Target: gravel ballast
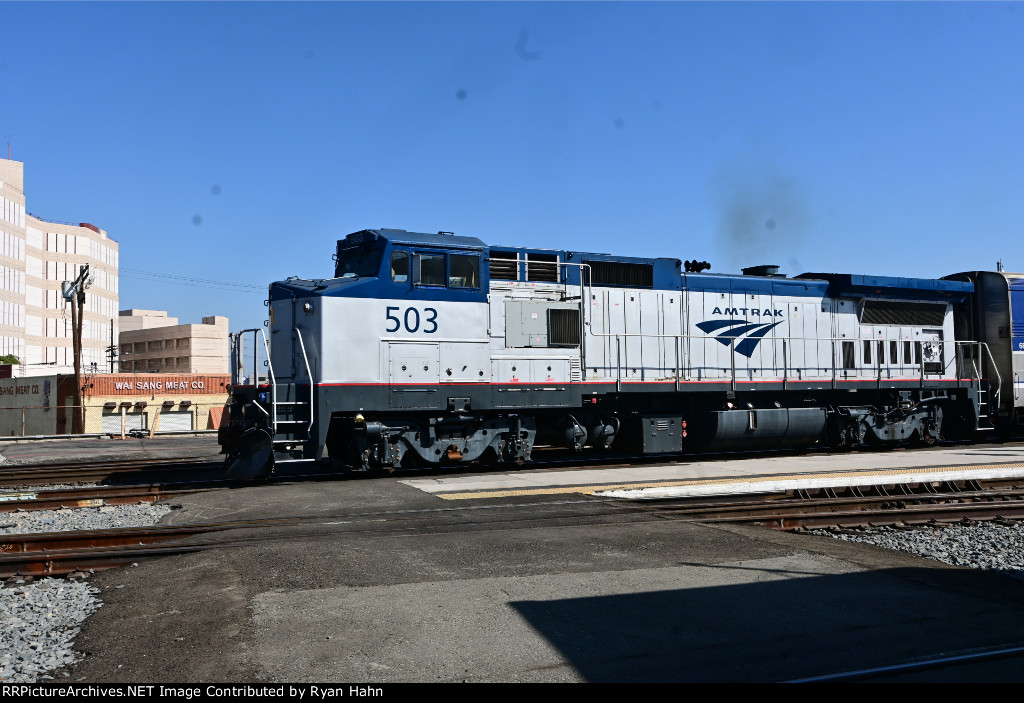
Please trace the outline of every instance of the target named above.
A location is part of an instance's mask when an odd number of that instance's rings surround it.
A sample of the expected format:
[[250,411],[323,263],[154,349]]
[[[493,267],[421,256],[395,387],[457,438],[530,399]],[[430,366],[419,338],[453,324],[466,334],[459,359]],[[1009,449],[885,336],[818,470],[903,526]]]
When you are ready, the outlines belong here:
[[82,622],[102,605],[96,597],[97,591],[84,581],[47,578],[32,583],[12,584],[0,590],[0,682],[31,683],[52,678],[46,673],[72,663],[75,658],[73,643]]
[[889,549],[903,551],[952,565],[1005,572],[1018,577],[1024,576],[1024,525],[985,522],[942,527],[904,528],[881,527],[842,531],[816,530],[813,534],[828,536],[840,540],[867,543]]
[[105,506],[55,510],[23,511],[0,513],[0,534],[15,534],[106,529],[149,526],[158,523],[161,518],[172,509],[167,506],[148,503],[129,505]]
[[[31,683],[50,678],[48,673],[74,662],[73,642],[82,622],[102,605],[97,597],[98,591],[82,580],[48,578],[28,583],[20,579],[9,580],[0,591],[0,682]],[[133,505],[104,506],[83,508],[0,513],[0,534],[18,534],[137,527],[154,525],[172,509],[167,505],[141,503]]]

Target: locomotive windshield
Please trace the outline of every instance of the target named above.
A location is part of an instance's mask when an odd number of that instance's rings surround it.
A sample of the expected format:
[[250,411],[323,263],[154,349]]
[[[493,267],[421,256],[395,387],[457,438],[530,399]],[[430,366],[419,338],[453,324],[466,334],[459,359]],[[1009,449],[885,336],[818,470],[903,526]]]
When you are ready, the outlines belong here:
[[382,253],[381,249],[376,247],[359,247],[342,251],[339,255],[335,273],[335,277],[374,277],[378,275]]

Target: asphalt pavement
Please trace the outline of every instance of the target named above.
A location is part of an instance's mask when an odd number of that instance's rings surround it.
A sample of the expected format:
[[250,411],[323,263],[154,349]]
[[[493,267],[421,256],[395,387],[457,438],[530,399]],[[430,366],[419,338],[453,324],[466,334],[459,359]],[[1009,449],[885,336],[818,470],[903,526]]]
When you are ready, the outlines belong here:
[[[135,683],[230,682],[257,683],[788,681],[1015,643],[1024,629],[1024,582],[1004,575],[960,568],[867,545],[753,527],[690,523],[622,501],[581,492],[463,498],[455,502],[412,485],[407,476],[294,480],[180,497],[165,521],[180,524],[228,519],[283,518],[277,529],[222,533],[223,547],[96,574],[89,581],[100,589],[104,606],[86,622],[75,644],[85,656],[67,671],[70,681]],[[983,680],[1020,681],[1024,674],[1014,663],[987,668]],[[426,475],[425,480],[456,478],[478,481],[479,473]],[[801,456],[791,456],[783,468],[799,474]]]

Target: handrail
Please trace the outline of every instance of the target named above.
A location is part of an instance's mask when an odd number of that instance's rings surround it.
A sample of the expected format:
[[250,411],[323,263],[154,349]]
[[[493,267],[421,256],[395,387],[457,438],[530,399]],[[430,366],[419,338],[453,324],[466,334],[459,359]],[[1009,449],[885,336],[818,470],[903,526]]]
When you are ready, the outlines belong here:
[[240,369],[244,368],[242,363],[244,335],[251,332],[254,336],[253,355],[253,389],[258,392],[259,380],[258,347],[256,342],[262,337],[266,358],[271,397],[271,406],[272,412],[268,413],[273,434],[277,431],[276,423],[277,413],[276,407],[277,403],[277,386],[270,355],[269,344],[265,333],[262,328],[243,329],[235,334],[237,341],[235,352],[236,367],[233,371],[232,383],[237,384],[238,380],[237,376]]
[[[275,375],[272,366],[268,340],[262,328],[256,328],[263,340],[264,347],[266,354],[266,362],[270,384],[272,413],[271,411],[271,428],[274,435],[277,433],[277,387]],[[255,375],[256,384],[258,385],[258,369]],[[254,338],[254,360],[256,356],[255,341]]]
[[[603,338],[615,338],[616,342],[614,363],[616,376],[617,389],[621,389],[622,369],[629,366],[628,346],[623,353],[623,338],[676,339],[675,348],[677,359],[673,365],[676,380],[686,376],[693,367],[682,362],[682,340],[717,341],[715,337],[680,333],[676,334],[595,332],[591,329],[587,333],[590,337]],[[781,342],[783,357],[781,366],[763,367],[782,371],[782,383],[790,382],[789,373],[790,365],[788,356],[792,351],[793,342],[814,343],[831,343],[831,363],[829,367],[818,367],[825,371],[834,385],[839,379],[839,367],[836,342],[863,342],[864,338],[834,337],[780,337],[765,337],[763,342]],[[935,340],[938,345],[953,344],[955,349],[967,345],[976,345],[984,348],[991,360],[991,351],[985,342],[957,340]],[[731,371],[729,380],[735,390],[736,377],[735,349],[737,339],[731,339],[729,345]],[[858,371],[873,370],[877,372],[875,380],[881,384],[883,368],[892,368],[891,364],[884,367],[877,361],[869,367],[858,366],[847,371]],[[897,366],[920,371],[920,381],[923,385],[925,379],[924,362],[903,362]],[[1000,395],[1001,376],[992,362],[997,381],[996,398]],[[955,352],[949,364],[955,364],[958,356]],[[975,370],[974,378],[980,381],[980,373]]]
[[310,386],[309,424],[307,428],[307,436],[312,437],[312,430],[314,418],[314,384],[304,343],[299,327],[294,328],[299,340]]
[[996,409],[1000,408],[1001,404],[1002,380],[1001,375],[996,365],[988,344],[984,342],[978,342],[979,345],[984,348],[989,359],[990,363],[990,367],[995,373],[997,381],[996,392]]

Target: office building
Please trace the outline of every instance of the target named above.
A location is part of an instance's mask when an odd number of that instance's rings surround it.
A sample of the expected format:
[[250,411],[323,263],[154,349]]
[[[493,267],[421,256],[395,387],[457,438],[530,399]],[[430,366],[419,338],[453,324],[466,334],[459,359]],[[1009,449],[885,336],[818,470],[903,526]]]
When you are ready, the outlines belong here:
[[228,318],[220,316],[202,317],[202,324],[178,324],[177,318],[168,317],[165,311],[130,309],[120,311],[119,322],[120,331],[119,348],[121,372],[146,373],[179,373],[220,374],[229,372]]
[[24,181],[24,163],[0,158],[0,355],[14,355],[22,362],[13,368],[14,376],[33,376],[72,372],[74,362],[70,303],[62,297],[62,283],[77,278],[81,265],[88,264],[90,284],[87,290],[83,323],[83,371],[100,372],[111,370],[106,349],[117,338],[118,304],[118,243],[100,228],[88,223],[75,224],[48,220],[28,212]]

